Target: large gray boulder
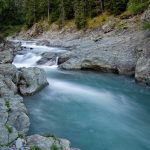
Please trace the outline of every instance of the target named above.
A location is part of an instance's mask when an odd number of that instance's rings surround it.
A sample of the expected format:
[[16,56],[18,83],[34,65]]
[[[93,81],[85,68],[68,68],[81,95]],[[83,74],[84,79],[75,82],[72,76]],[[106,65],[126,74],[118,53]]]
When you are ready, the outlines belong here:
[[[93,41],[90,46],[77,48],[76,51],[72,51],[73,54],[68,54],[69,58],[63,60],[65,60],[65,62],[59,66],[61,67],[61,68],[69,70],[70,69],[87,69],[94,70],[102,72],[110,72],[128,75],[134,75],[135,71],[136,61],[137,63],[137,58],[135,49],[136,37],[137,35],[127,35],[122,36],[106,37],[102,39],[96,43]],[[60,56],[63,58],[66,58],[66,56]]]
[[149,5],[148,9],[144,12],[141,18],[142,22],[150,22],[150,5]]
[[10,96],[10,97],[15,94],[17,93],[17,87],[16,86],[10,78],[6,77],[4,77],[4,76],[0,74],[0,93],[1,97]]
[[109,21],[108,23],[103,25],[102,28],[103,32],[106,33],[110,32],[114,30],[115,26],[116,23],[113,21]]
[[148,58],[143,56],[141,57],[140,57],[137,63],[136,68],[135,79],[139,82],[144,83],[148,85],[150,85],[150,57]]
[[58,54],[54,52],[46,52],[41,55],[43,57],[36,63],[42,65],[47,63],[50,62],[52,63],[48,65],[54,65],[56,61],[56,56],[57,58]]
[[0,146],[6,146],[16,140],[18,136],[18,134],[15,128],[9,125],[0,125]]
[[0,98],[0,116],[1,120],[0,121],[0,125],[5,125],[7,121],[8,117],[8,109],[6,105],[6,103],[4,99]]
[[3,63],[12,63],[13,61],[13,55],[12,51],[8,50],[7,50],[0,52],[0,61],[1,65]]
[[17,72],[18,72],[17,68],[12,64],[0,64],[0,74],[1,74],[6,77],[9,77],[11,79],[16,80],[17,76]]
[[27,134],[28,130],[29,130],[30,122],[29,117],[27,115],[27,110],[23,102],[23,98],[22,97],[18,95],[14,95],[13,97],[5,98],[7,101],[8,104],[9,102],[9,107],[10,111],[9,112],[9,116],[7,120],[7,123],[13,126],[14,127],[15,127],[19,134]]
[[33,147],[37,147],[41,149],[42,150],[50,150],[56,148],[54,149],[69,150],[74,150],[70,147],[70,143],[69,141],[65,139],[61,139],[54,137],[45,137],[35,134],[37,135],[28,136],[27,139],[27,145],[32,148]]
[[46,74],[44,70],[36,67],[33,68],[31,67],[29,68],[21,68],[20,70],[20,74],[19,89],[21,94],[24,95],[33,95],[37,92],[44,88],[44,87],[48,85],[48,82],[46,78]]

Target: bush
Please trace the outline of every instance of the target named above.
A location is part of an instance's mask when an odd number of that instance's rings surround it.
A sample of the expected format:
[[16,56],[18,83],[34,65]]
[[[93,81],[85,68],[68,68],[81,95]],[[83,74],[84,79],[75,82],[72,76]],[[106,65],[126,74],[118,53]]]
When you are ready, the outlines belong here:
[[149,0],[143,0],[141,3],[141,0],[129,0],[128,6],[127,10],[128,8],[128,11],[134,15],[140,14],[144,12],[147,8],[149,3]]
[[50,149],[51,150],[62,150],[62,148],[58,148],[57,145],[53,144]]
[[13,128],[11,126],[7,125],[6,124],[6,128],[10,134],[11,133],[13,132]]
[[105,6],[106,10],[107,10],[111,13],[115,15],[119,15],[120,14],[126,10],[127,2],[127,0],[110,0],[112,1],[109,0],[105,2]]
[[37,146],[33,146],[32,145],[31,150],[42,150]]
[[86,15],[84,11],[85,7],[85,3],[84,5],[83,1],[78,0],[75,7],[76,7],[75,10],[75,23],[78,29],[81,29],[86,27],[87,21]]
[[145,30],[149,29],[150,31],[150,22],[145,22],[143,25],[143,29]]

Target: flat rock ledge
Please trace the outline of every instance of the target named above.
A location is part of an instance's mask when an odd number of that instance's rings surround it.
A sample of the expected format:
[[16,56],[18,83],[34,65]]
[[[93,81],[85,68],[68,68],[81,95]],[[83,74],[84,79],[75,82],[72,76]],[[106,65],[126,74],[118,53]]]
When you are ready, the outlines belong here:
[[48,85],[48,82],[46,78],[46,74],[43,69],[35,68],[29,67],[31,68],[22,68],[18,69],[12,64],[11,64],[13,60],[13,52],[15,51],[16,53],[16,48],[9,43],[8,45],[6,44],[0,44],[0,150],[14,150],[14,148],[18,148],[16,149],[19,150],[23,148],[26,150],[31,150],[35,149],[42,150],[58,149],[63,150],[74,150],[70,148],[70,143],[68,140],[51,137],[45,137],[38,135],[33,135],[28,137],[26,136],[28,132],[30,124],[30,120],[27,113],[27,110],[23,102],[23,98],[19,95],[33,95],[37,92],[41,90],[46,86]]

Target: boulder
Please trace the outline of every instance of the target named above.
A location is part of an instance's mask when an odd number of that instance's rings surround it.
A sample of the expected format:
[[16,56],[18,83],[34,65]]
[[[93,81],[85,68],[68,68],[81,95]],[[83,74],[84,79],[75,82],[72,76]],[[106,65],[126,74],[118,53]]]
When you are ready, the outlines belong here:
[[[36,63],[40,65],[41,65],[45,64],[50,61],[51,62],[55,64],[56,60],[56,57],[59,55],[53,52],[46,52],[41,55],[43,57]],[[52,65],[53,65],[53,64],[52,63]]]
[[3,147],[1,148],[0,146],[0,150],[14,150],[12,149],[7,147]]
[[37,92],[44,88],[44,87],[48,85],[48,82],[46,78],[46,74],[44,70],[36,67],[31,67],[29,68],[21,68],[20,70],[20,74],[19,89],[21,94],[24,95],[33,95]]
[[0,61],[1,65],[3,63],[12,63],[13,61],[13,55],[12,51],[8,50],[0,52]]
[[137,62],[135,73],[135,79],[139,82],[144,83],[148,85],[150,85],[150,57],[147,58],[145,55],[145,57],[143,56],[139,58]]
[[8,125],[0,125],[0,146],[6,146],[16,140],[18,136],[18,134],[15,128],[7,124]]
[[108,23],[103,25],[102,28],[103,32],[106,33],[113,31],[115,27],[115,22],[113,21],[109,21]]
[[144,12],[141,18],[142,22],[150,22],[150,5],[149,5],[148,9]]
[[56,148],[54,149],[68,150],[72,150],[74,149],[70,147],[70,143],[69,141],[65,139],[61,139],[54,137],[45,137],[35,134],[37,135],[28,136],[27,139],[27,146],[28,144],[31,148],[33,147],[37,147],[43,150],[49,150],[53,148],[53,149]]
[[1,120],[0,121],[0,125],[5,125],[7,121],[8,117],[8,109],[6,105],[6,101],[5,103],[4,99],[0,98],[0,116]]
[[72,54],[73,53],[69,51],[65,53],[60,55],[58,59],[58,65],[62,64],[71,58]]
[[9,107],[10,111],[9,112],[9,116],[7,120],[7,122],[11,125],[16,128],[16,129],[19,133],[20,134],[25,134],[27,133],[29,129],[30,123],[29,117],[27,115],[27,110],[23,102],[23,98],[22,97],[18,95],[14,95],[13,97],[6,97],[5,100],[7,100],[7,104],[8,102],[10,106]]
[[8,122],[9,124],[15,127],[19,134],[24,135],[26,135],[29,130],[30,123],[29,118],[24,112],[22,112],[12,111],[9,115]]
[[11,79],[16,80],[17,76],[17,72],[18,72],[16,67],[12,64],[0,64],[0,74],[6,77],[6,76],[10,78]]
[[3,75],[0,75],[0,96],[3,97],[7,96],[10,97],[16,93],[17,91],[17,87],[16,86],[12,81],[12,80],[7,77],[6,79]]
[[27,139],[27,146],[28,144],[30,148],[31,146],[31,148],[35,146],[43,150],[50,150],[51,145],[52,147],[53,141],[51,141],[51,139],[38,135],[31,135],[33,136],[28,136]]

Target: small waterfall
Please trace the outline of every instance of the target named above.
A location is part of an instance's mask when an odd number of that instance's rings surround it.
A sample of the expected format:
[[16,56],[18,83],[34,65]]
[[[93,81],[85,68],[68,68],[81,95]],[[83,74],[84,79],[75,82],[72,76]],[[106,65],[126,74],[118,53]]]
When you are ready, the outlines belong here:
[[58,66],[58,62],[59,58],[58,56],[56,57],[55,66]]

